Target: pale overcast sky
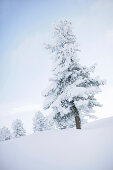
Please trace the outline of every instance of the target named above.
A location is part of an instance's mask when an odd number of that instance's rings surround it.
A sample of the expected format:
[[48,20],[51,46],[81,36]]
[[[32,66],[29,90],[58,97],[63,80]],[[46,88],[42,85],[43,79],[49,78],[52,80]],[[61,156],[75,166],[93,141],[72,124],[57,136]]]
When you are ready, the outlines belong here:
[[95,74],[100,76],[102,79],[106,79],[107,83],[100,94],[97,97],[102,104],[103,104],[103,108],[96,109],[96,113],[100,118],[109,116],[113,116],[112,102],[113,92],[113,22],[113,0],[45,0],[0,0],[0,125],[8,125],[17,117],[22,118],[26,124],[31,121],[33,115],[36,110],[40,109],[44,99],[40,93],[48,86],[48,81],[51,75],[51,62],[50,57],[48,53],[44,48],[44,43],[51,42],[52,34],[52,25],[58,22],[59,19],[66,18],[71,20],[73,24],[75,34],[76,34],[81,51],[80,56],[80,62],[86,65],[90,65],[97,62],[97,68]]

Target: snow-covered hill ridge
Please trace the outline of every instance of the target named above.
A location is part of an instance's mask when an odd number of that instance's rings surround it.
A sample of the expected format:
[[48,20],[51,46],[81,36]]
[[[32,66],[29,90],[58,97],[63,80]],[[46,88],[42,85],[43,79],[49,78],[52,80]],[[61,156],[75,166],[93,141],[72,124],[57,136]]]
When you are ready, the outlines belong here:
[[102,128],[107,127],[105,128],[109,127],[113,127],[113,117],[107,117],[109,118],[105,118],[101,119],[88,123],[83,126],[83,129],[95,129]]
[[113,117],[110,117],[90,123],[84,126],[82,130],[71,129],[65,130],[56,130],[41,132],[35,134],[4,142],[0,142],[0,170],[57,170],[113,170]]

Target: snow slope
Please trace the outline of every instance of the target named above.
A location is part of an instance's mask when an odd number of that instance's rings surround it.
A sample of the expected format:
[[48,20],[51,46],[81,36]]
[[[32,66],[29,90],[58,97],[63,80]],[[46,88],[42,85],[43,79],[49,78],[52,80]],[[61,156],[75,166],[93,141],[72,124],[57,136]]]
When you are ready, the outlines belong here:
[[90,123],[84,126],[82,130],[71,129],[65,130],[56,130],[41,132],[31,135],[8,141],[2,142],[0,144],[0,170],[113,170],[113,117],[110,117]]

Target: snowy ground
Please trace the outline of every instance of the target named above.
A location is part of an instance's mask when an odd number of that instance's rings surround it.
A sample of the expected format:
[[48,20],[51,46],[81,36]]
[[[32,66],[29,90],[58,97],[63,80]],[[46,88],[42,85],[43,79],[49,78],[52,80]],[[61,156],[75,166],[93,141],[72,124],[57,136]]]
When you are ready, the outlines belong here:
[[60,131],[56,130],[41,132],[31,135],[8,141],[2,142],[0,144],[0,170],[113,170],[113,117],[110,117],[90,123],[84,126],[82,130],[71,129],[65,130]]

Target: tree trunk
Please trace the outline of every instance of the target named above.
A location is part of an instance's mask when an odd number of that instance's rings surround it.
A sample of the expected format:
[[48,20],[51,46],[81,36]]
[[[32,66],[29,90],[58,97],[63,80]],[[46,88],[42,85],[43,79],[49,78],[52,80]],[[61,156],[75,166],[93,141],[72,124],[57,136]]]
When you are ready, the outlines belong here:
[[81,129],[81,122],[80,118],[79,113],[73,102],[71,102],[71,110],[74,114],[75,115],[75,119],[76,129]]
[[81,129],[81,122],[79,114],[76,114],[75,117],[76,129]]

